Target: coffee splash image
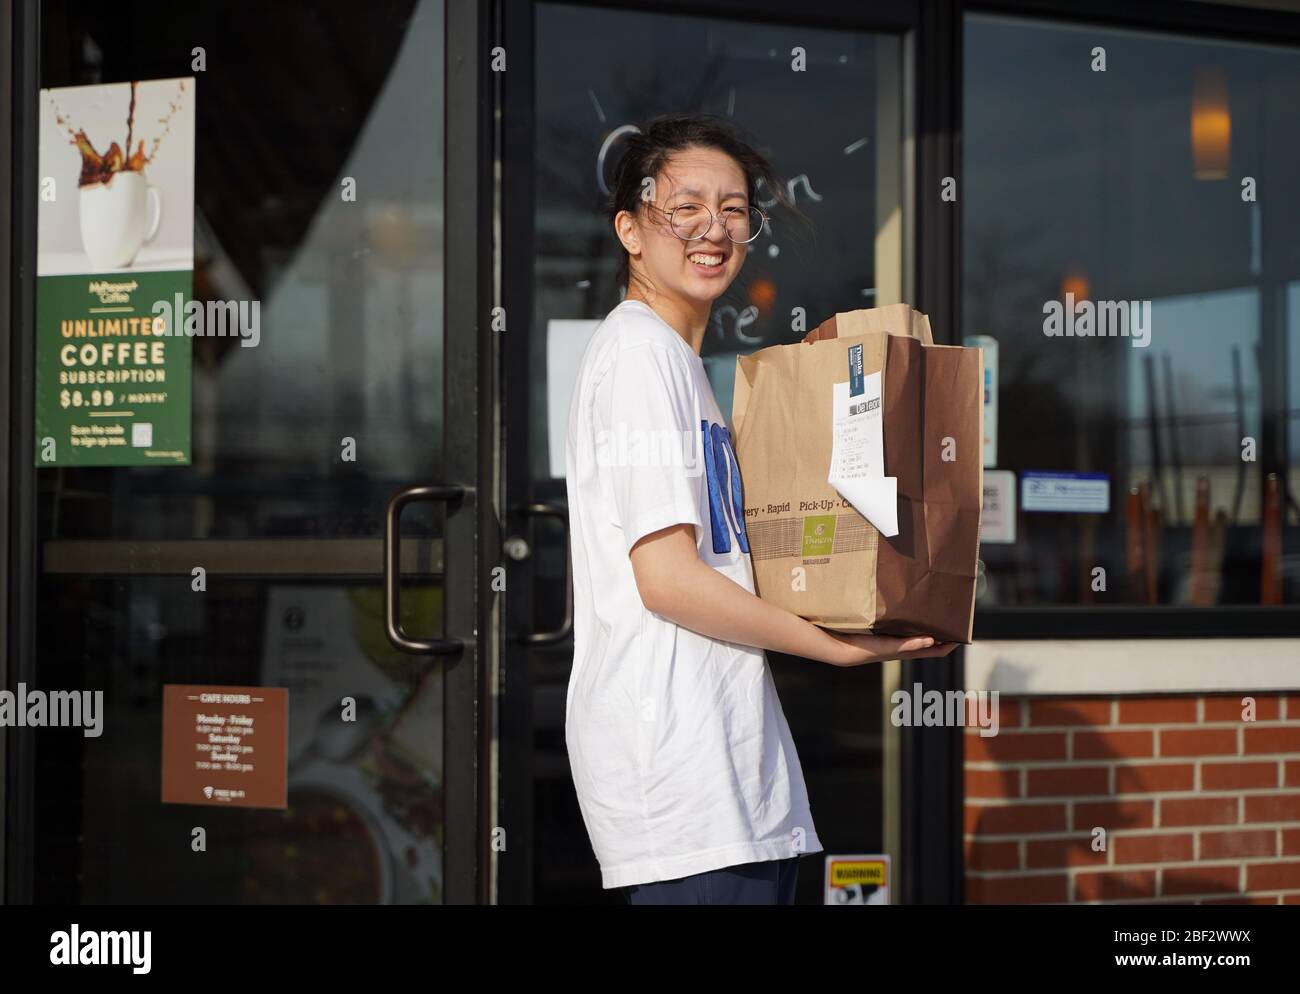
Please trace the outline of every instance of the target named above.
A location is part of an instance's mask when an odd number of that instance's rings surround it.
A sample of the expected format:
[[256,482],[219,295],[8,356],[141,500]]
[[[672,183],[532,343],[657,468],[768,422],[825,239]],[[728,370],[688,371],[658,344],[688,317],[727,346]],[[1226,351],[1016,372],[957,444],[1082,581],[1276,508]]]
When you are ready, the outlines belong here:
[[80,153],[82,162],[78,185],[82,187],[109,182],[116,173],[124,171],[140,172],[155,156],[163,138],[169,133],[171,119],[182,105],[185,83],[182,79],[179,84],[177,96],[170,104],[167,114],[157,120],[163,130],[154,138],[148,154],[144,152],[144,140],[140,139],[134,152],[130,151],[133,138],[138,81],[130,82],[130,100],[127,117],[126,154],[115,140],[101,156],[95,148],[83,129],[73,130],[66,115],[55,105],[55,118],[58,124],[66,130]]

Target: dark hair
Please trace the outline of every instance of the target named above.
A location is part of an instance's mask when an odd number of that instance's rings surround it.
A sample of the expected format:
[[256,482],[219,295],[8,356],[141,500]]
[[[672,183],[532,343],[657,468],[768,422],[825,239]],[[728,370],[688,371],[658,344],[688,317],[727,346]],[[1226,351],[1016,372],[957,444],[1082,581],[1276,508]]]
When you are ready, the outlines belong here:
[[[625,210],[635,214],[641,209],[643,182],[646,177],[656,177],[674,153],[697,147],[717,149],[733,158],[746,176],[747,194],[751,205],[763,206],[757,203],[758,184],[762,181],[771,199],[807,223],[806,218],[796,207],[768,159],[756,150],[743,131],[729,121],[709,114],[686,115],[664,114],[645,122],[624,141],[625,150],[615,169],[612,190],[605,207],[608,220],[612,223],[619,213]],[[617,287],[627,289],[630,276],[630,257],[619,243],[621,257],[616,276]]]

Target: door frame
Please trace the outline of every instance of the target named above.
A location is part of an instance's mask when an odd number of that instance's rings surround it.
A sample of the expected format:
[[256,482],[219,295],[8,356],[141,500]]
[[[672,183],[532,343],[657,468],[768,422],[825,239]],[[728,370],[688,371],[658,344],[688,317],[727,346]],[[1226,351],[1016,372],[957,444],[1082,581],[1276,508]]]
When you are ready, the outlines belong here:
[[[34,335],[9,333],[0,347],[4,365],[0,384],[11,429],[4,439],[5,488],[2,494],[7,568],[4,580],[3,630],[6,658],[1,663],[6,689],[32,680],[34,674],[36,585],[18,579],[36,577],[36,471],[34,465]],[[9,6],[7,30],[13,70],[3,108],[9,135],[13,135],[12,160],[4,166],[8,188],[1,191],[8,222],[3,304],[10,315],[10,329],[35,329],[36,201],[22,196],[21,191],[38,189],[39,8],[36,0],[20,0]],[[7,728],[2,735],[5,767],[0,792],[4,806],[4,903],[31,903],[35,878],[30,856],[34,837],[34,776],[31,732],[17,735]]]
[[[445,904],[493,903],[492,842],[496,798],[495,741],[495,661],[499,656],[500,627],[494,622],[493,568],[499,560],[497,431],[492,416],[498,405],[496,368],[499,345],[491,326],[494,274],[491,264],[493,191],[492,82],[490,68],[490,5],[473,0],[444,0],[446,23],[444,42],[445,101],[444,276],[444,356],[443,481],[465,485],[466,499],[448,506],[444,534],[445,637],[464,640],[462,655],[445,657],[443,744],[444,837],[443,900]],[[460,584],[447,581],[456,574],[473,580]]]

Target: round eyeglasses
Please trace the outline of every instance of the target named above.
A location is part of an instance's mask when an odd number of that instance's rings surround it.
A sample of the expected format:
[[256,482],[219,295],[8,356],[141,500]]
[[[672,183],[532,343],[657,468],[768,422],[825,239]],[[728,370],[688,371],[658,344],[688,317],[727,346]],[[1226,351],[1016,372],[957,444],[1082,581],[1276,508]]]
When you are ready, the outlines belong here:
[[749,243],[758,237],[768,217],[758,207],[729,207],[715,214],[705,205],[687,202],[667,211],[652,204],[668,217],[671,229],[678,238],[684,241],[696,240],[704,237],[711,229],[716,220],[722,220],[725,232],[733,243]]

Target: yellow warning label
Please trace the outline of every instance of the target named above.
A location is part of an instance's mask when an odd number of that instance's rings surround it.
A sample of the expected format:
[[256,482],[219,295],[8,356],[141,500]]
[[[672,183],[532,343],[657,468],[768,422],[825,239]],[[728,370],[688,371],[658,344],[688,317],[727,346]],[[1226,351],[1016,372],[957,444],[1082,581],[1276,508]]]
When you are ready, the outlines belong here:
[[847,861],[832,863],[830,885],[842,887],[857,884],[868,884],[882,886],[886,884],[886,870],[884,861],[872,860],[874,861]]

